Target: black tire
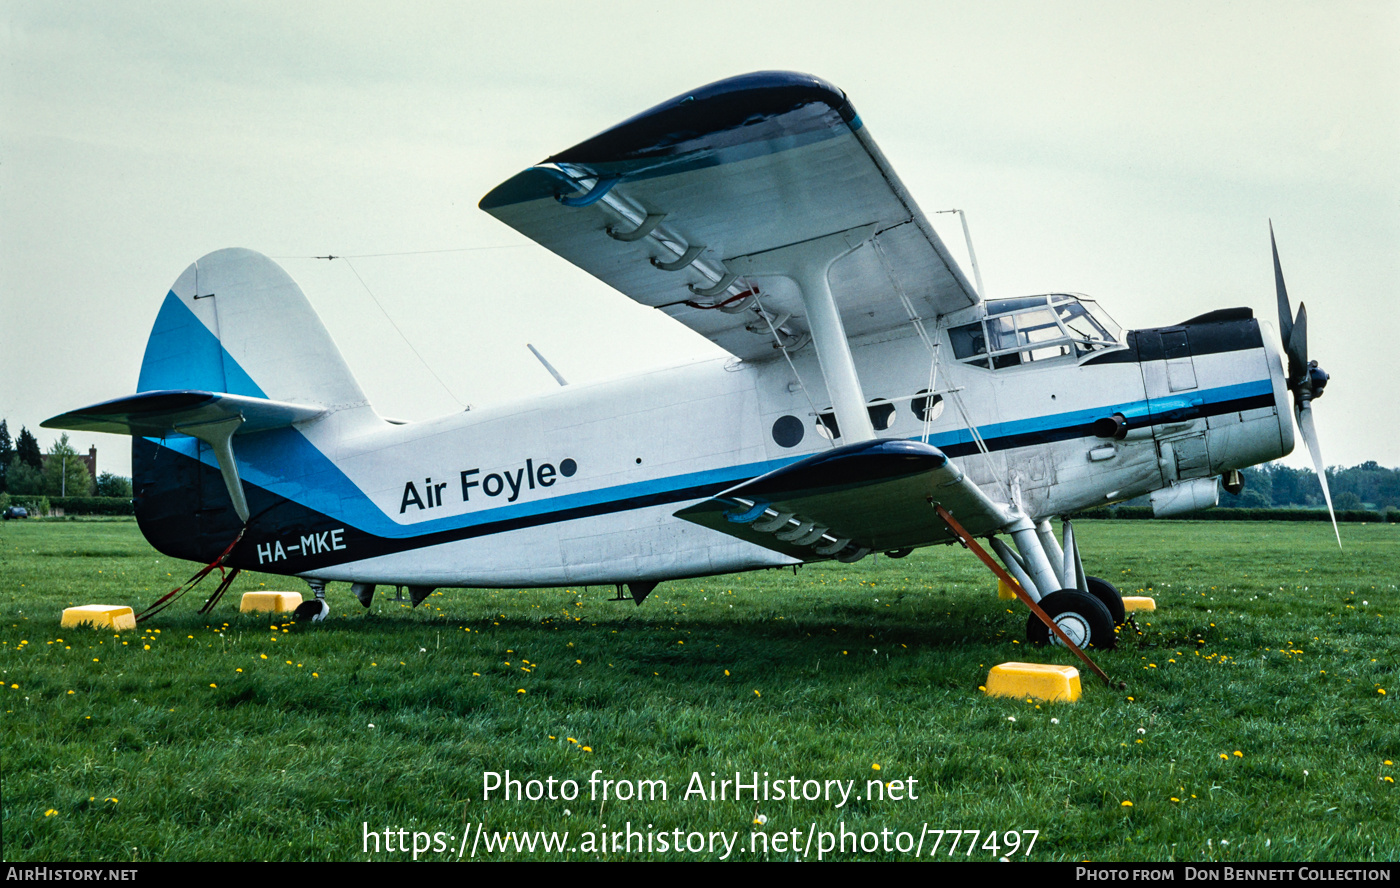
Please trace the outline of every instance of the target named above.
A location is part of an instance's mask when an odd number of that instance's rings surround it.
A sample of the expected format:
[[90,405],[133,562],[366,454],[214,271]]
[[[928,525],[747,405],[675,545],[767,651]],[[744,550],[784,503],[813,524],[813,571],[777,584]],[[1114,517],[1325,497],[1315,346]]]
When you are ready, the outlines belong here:
[[1115,626],[1121,625],[1125,621],[1126,613],[1121,593],[1114,585],[1098,577],[1088,576],[1086,580],[1089,593],[1106,605]]
[[[1081,648],[1092,647],[1105,650],[1115,647],[1117,639],[1112,618],[1106,606],[1096,597],[1074,590],[1060,590],[1044,596],[1038,604]],[[1027,638],[1032,644],[1062,643],[1033,612],[1028,619]]]
[[304,602],[293,611],[293,619],[298,622],[315,621],[322,621],[329,612],[329,608],[324,600],[314,598]]

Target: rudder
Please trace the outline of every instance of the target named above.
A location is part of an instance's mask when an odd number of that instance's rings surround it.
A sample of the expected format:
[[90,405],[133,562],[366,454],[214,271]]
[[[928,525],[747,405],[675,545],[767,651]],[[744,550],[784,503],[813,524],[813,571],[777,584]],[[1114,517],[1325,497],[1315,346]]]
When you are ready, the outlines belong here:
[[329,334],[298,285],[276,262],[252,250],[231,248],[213,252],[194,262],[181,274],[165,298],[146,346],[137,387],[138,392],[189,389],[235,394],[320,407],[333,412],[367,405],[366,398]]

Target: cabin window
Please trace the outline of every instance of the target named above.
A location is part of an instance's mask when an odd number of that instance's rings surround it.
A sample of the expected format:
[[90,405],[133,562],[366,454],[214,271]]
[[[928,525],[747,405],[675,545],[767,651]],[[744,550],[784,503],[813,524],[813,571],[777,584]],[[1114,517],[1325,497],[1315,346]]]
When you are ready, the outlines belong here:
[[804,424],[797,416],[785,415],[776,420],[772,428],[772,436],[776,444],[784,448],[791,448],[797,446],[803,440],[805,428]]
[[896,411],[894,405],[882,399],[872,399],[867,409],[871,424],[874,431],[884,431],[889,429],[894,423]]
[[931,422],[937,419],[943,411],[945,405],[942,395],[938,394],[929,395],[929,389],[923,389],[910,402],[911,411],[920,422]]

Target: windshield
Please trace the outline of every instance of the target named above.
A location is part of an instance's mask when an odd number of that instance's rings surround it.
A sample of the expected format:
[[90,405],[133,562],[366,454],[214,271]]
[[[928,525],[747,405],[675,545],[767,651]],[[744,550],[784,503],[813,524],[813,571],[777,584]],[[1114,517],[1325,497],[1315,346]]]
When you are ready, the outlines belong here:
[[988,301],[985,320],[949,328],[950,343],[957,359],[977,366],[997,368],[1064,358],[1076,358],[1096,351],[1121,346],[1122,330],[1092,301],[1073,294],[1049,294],[1040,296]]

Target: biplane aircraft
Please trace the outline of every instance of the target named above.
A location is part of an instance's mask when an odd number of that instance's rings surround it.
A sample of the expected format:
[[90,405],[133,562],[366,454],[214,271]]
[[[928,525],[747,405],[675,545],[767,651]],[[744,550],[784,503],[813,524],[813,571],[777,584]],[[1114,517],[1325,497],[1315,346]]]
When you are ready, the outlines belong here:
[[[1072,292],[983,300],[899,180],[843,92],[811,75],[765,71],[723,80],[665,102],[515,175],[483,197],[480,208],[630,297],[687,325],[729,353],[624,378],[558,388],[527,400],[405,424],[378,416],[300,289],[271,259],[246,249],[222,249],[191,264],[164,297],[145,352],[136,394],[60,415],[44,427],[131,434],[136,516],[148,541],[170,556],[302,577],[323,597],[325,582],[348,582],[367,607],[377,585],[407,586],[416,605],[434,588],[618,584],[640,602],[661,581],[887,553],[987,537],[1007,570],[1076,645],[1110,645],[1124,604],[1112,585],[1085,576],[1069,522],[1057,540],[1049,519],[1147,494],[1158,516],[1210,507],[1245,467],[1287,455],[1295,443],[1293,413],[1324,481],[1310,409],[1328,378],[1307,356],[1305,310],[1293,318],[1274,250],[1281,347],[1247,308],[1228,308],[1159,328],[1123,331],[1096,302]],[[1044,641],[1049,626],[1031,617],[1029,634]]]

